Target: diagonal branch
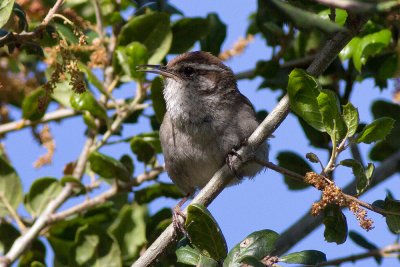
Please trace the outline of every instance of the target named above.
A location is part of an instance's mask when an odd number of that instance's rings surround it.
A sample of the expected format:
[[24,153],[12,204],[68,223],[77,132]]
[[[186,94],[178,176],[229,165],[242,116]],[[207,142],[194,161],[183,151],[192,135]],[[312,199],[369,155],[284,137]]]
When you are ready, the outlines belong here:
[[[349,16],[347,25],[348,31],[344,32],[340,32],[333,36],[333,38],[326,43],[307,70],[311,75],[318,76],[323,73],[326,69],[337,56],[342,49],[359,31],[361,27],[366,21],[367,17],[361,18]],[[254,151],[261,144],[276,130],[289,113],[289,100],[286,94],[273,110],[248,139],[248,145],[241,148],[238,153],[242,158],[244,162],[249,159],[250,152]],[[176,241],[174,228],[171,223],[166,229],[157,239],[141,256],[131,267],[141,267],[150,266],[166,252],[169,247],[173,245]],[[232,173],[225,164],[220,170],[216,172],[208,184],[201,190],[192,203],[199,203],[206,206],[211,203],[229,182],[232,178]],[[237,159],[233,161],[235,167],[240,165],[240,160]]]

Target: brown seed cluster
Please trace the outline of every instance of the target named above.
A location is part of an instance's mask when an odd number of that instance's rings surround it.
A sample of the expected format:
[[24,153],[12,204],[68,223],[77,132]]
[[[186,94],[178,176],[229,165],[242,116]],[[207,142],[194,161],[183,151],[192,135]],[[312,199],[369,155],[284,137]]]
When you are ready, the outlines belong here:
[[52,161],[54,154],[56,146],[55,141],[50,131],[48,124],[45,124],[39,134],[39,140],[40,142],[47,151],[46,154],[42,155],[34,162],[33,167],[38,168],[52,163]]
[[322,191],[322,198],[320,201],[316,202],[312,205],[311,214],[314,216],[318,215],[322,211],[326,208],[327,205],[332,204],[337,205],[341,207],[347,206],[347,202],[340,188],[338,187],[334,184],[330,184],[325,187]]
[[246,38],[240,37],[238,41],[235,42],[232,48],[224,51],[220,53],[218,57],[222,60],[225,61],[235,56],[242,54],[247,46],[249,45],[249,43],[253,41],[254,37],[253,35],[249,34]]
[[354,214],[359,222],[359,225],[364,229],[367,231],[371,230],[374,228],[372,219],[367,217],[367,211],[359,206],[359,204],[353,201],[351,203],[350,201],[349,207],[350,211]]

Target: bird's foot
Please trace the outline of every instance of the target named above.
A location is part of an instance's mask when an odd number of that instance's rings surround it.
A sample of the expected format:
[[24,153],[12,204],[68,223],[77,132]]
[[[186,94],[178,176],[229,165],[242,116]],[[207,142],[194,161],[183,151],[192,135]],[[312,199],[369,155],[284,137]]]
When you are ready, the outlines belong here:
[[[175,232],[180,232],[187,237],[190,241],[190,238],[186,229],[184,223],[186,220],[186,216],[182,211],[181,209],[184,203],[187,201],[190,194],[187,194],[172,210],[172,221]],[[183,223],[182,221],[181,219],[183,219]]]

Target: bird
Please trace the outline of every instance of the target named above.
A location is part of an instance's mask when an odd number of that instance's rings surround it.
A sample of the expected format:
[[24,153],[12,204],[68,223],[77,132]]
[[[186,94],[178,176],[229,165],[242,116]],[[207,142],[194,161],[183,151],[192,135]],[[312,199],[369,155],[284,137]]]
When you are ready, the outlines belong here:
[[[195,51],[182,54],[169,61],[166,66],[158,65],[141,65],[137,70],[160,75],[164,77],[163,95],[166,103],[166,112],[160,127],[159,134],[164,157],[166,171],[173,182],[188,196],[192,195],[207,184],[217,170],[221,168],[229,159],[233,152],[241,146],[259,125],[253,105],[238,89],[237,82],[231,69],[218,58],[207,52]],[[248,162],[239,170],[234,170],[236,175],[230,185],[240,183],[242,177],[253,177],[262,170],[264,167],[254,162]],[[255,157],[262,160],[268,160],[268,145],[265,141],[254,153]]]

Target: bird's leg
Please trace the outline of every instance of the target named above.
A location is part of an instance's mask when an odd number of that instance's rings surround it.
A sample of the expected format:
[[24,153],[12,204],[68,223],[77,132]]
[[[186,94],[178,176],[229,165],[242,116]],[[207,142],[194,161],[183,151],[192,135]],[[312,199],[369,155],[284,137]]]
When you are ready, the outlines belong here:
[[239,155],[237,151],[242,147],[242,146],[247,145],[247,139],[244,139],[238,146],[234,146],[230,152],[229,151],[225,158],[226,162],[226,163],[237,179],[241,179],[242,178],[238,173],[233,164],[233,157],[236,156],[239,160],[243,161],[243,159],[241,155]]
[[186,219],[186,215],[182,212],[181,208],[185,203],[188,199],[191,194],[189,193],[187,193],[178,203],[172,210],[172,221],[174,228],[176,232],[178,231],[185,235],[189,240],[190,240],[189,236],[186,230],[184,225],[181,221],[179,217],[183,218],[184,222]]

